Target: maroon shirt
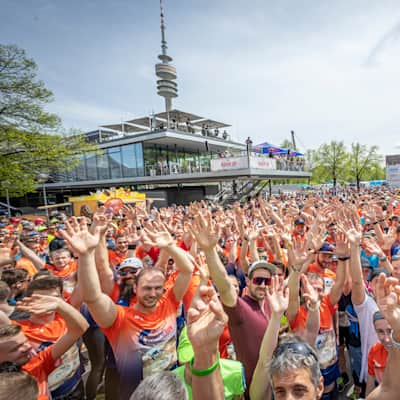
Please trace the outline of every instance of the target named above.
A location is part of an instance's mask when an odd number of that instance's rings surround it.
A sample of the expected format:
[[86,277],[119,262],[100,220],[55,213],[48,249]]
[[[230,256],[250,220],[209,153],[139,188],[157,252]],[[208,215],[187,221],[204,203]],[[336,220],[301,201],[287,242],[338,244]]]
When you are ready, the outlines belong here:
[[247,295],[242,298],[238,297],[237,303],[235,307],[229,307],[223,306],[229,318],[228,325],[236,353],[237,359],[243,363],[246,378],[247,392],[248,392],[253,374],[258,360],[261,343],[270,319],[270,311],[268,301],[264,301],[264,315],[259,305],[258,301]]

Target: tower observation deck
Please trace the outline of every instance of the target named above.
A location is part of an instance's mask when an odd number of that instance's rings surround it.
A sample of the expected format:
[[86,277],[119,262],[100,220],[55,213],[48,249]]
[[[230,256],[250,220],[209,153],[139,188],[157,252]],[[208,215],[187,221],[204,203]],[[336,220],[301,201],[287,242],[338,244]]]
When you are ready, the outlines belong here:
[[158,57],[161,62],[156,64],[155,67],[156,76],[161,79],[157,80],[157,93],[165,99],[165,110],[168,114],[172,107],[172,99],[178,96],[178,89],[177,84],[175,81],[177,78],[176,68],[169,63],[173,60],[167,53],[167,44],[165,34],[165,23],[163,7],[162,0],[160,0],[161,33],[161,48],[162,52]]

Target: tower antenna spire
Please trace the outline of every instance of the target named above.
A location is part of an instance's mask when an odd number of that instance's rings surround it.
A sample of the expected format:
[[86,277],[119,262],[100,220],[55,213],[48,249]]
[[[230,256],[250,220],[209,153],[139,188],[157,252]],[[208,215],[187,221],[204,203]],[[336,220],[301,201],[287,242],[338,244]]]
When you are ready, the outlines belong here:
[[178,92],[177,83],[174,81],[177,79],[176,68],[169,64],[174,60],[167,53],[167,44],[165,32],[166,30],[163,2],[164,1],[160,0],[161,35],[161,53],[158,57],[161,62],[156,64],[155,67],[156,76],[161,79],[157,80],[157,93],[165,99],[165,110],[168,114],[172,107],[172,99],[178,96]]

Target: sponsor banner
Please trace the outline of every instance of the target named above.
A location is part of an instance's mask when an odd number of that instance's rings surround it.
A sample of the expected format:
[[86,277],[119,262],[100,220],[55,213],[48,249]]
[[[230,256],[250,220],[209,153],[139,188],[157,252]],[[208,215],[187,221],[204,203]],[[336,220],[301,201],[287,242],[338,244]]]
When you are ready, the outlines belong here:
[[228,157],[230,158],[225,158],[211,159],[211,171],[234,170],[239,169],[243,169],[248,168],[248,161],[247,157]]
[[276,160],[272,158],[268,157],[250,157],[249,159],[246,157],[230,157],[228,158],[220,158],[211,160],[211,171],[233,170],[242,169],[248,168],[248,159],[250,162],[250,168],[259,169],[266,169],[270,170],[272,169],[276,169]]
[[250,160],[250,166],[251,168],[262,169],[267,169],[271,170],[272,169],[276,170],[276,160],[272,158],[268,157],[251,157]]

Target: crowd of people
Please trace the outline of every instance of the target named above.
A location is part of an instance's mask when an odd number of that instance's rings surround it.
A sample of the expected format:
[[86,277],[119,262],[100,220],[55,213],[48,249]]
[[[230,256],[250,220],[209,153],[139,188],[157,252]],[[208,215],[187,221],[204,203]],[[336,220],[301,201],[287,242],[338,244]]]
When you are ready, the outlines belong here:
[[78,218],[59,213],[50,220],[0,217],[0,399],[92,400],[101,395],[108,400],[165,399],[188,399],[201,400],[240,399],[263,400],[364,398],[385,400],[400,399],[400,382],[397,378],[400,361],[400,200],[396,192],[387,188],[373,188],[359,193],[349,189],[336,192],[283,194],[225,206],[205,201],[156,209],[150,202],[111,210],[100,207],[93,213]]

